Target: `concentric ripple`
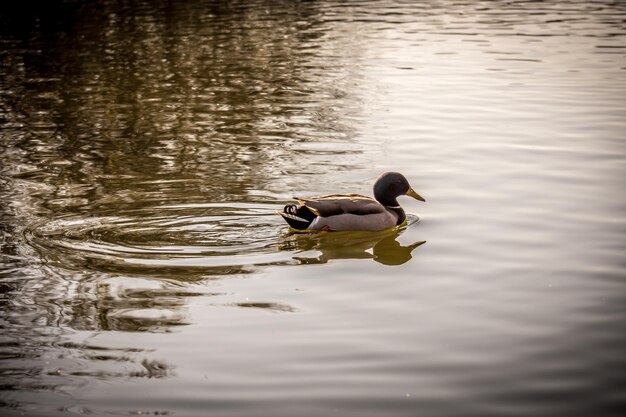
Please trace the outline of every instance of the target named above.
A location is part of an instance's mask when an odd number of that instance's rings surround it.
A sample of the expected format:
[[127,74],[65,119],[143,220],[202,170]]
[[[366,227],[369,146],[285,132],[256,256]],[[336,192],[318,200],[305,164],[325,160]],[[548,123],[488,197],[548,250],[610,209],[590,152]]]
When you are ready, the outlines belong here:
[[26,232],[26,237],[31,245],[37,249],[49,264],[69,269],[88,268],[96,271],[157,274],[174,268],[220,274],[245,273],[253,266],[326,262],[331,259],[370,258],[382,263],[395,264],[406,262],[410,257],[410,252],[419,245],[400,246],[396,239],[403,230],[419,222],[418,216],[409,215],[408,224],[402,228],[376,233],[334,233],[330,236],[326,233],[310,235],[291,235],[282,221],[275,214],[276,206],[268,204],[251,204],[245,203],[227,204],[206,204],[170,205],[126,212],[122,215],[85,217],[69,216],[43,223],[33,224]]
[[38,249],[47,262],[70,268],[88,268],[109,271],[149,273],[156,268],[212,268],[285,263],[291,260],[290,255],[276,251],[276,241],[281,232],[278,221],[274,216],[274,205],[237,203],[233,204],[200,204],[163,206],[126,212],[122,215],[85,217],[70,216],[43,223],[33,224],[25,234],[31,245]]

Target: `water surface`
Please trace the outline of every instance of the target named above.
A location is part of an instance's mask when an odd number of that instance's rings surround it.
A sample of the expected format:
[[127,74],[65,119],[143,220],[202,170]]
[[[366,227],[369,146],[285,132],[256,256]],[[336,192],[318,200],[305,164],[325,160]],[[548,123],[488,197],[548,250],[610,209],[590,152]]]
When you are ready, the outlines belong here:
[[[625,323],[626,312],[626,7],[621,1],[569,2],[162,2],[55,2],[0,9],[0,408],[3,415],[77,415],[282,416],[307,415],[364,416],[569,416],[616,415],[626,404]],[[377,175],[388,170],[403,172],[427,203],[400,198],[409,215],[408,226],[388,232],[292,235],[275,211],[296,196],[349,192],[369,194]]]

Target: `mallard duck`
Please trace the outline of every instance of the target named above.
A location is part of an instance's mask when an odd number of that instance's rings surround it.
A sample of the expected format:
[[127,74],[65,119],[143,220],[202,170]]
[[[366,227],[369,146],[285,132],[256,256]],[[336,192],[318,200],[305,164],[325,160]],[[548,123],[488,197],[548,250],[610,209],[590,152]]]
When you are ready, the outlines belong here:
[[299,204],[287,204],[282,211],[278,212],[292,228],[300,231],[309,230],[332,231],[376,231],[388,229],[402,224],[406,219],[406,214],[397,201],[397,196],[408,195],[420,201],[426,201],[410,187],[408,180],[401,174],[394,172],[388,172],[381,175],[373,185],[374,198],[356,194],[330,195],[306,199],[295,197]]

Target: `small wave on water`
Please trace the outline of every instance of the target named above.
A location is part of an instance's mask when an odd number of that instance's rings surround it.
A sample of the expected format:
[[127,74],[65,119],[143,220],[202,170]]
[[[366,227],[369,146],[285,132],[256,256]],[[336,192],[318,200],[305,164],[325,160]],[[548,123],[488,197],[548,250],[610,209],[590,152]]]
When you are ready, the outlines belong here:
[[242,203],[230,204],[208,204],[169,205],[145,208],[116,215],[91,217],[69,216],[43,223],[34,224],[26,231],[26,236],[31,245],[38,249],[47,263],[73,269],[89,268],[109,272],[151,274],[173,269],[201,269],[207,274],[212,268],[217,273],[228,273],[222,268],[277,264],[289,262],[289,255],[275,251],[275,241],[279,233],[271,216],[274,206]]
[[165,272],[201,271],[202,275],[244,273],[256,267],[267,265],[323,263],[333,259],[372,259],[382,264],[395,265],[409,261],[413,249],[425,242],[421,241],[403,246],[396,240],[399,235],[419,222],[418,216],[409,215],[407,224],[400,228],[379,232],[340,232],[299,235],[288,233],[282,222],[275,214],[276,207],[271,204],[243,203],[207,203],[201,204],[167,205],[130,211],[117,215],[88,217],[73,215],[33,224],[25,232],[27,241],[38,250],[46,264],[76,270],[90,269],[95,271],[153,275]]

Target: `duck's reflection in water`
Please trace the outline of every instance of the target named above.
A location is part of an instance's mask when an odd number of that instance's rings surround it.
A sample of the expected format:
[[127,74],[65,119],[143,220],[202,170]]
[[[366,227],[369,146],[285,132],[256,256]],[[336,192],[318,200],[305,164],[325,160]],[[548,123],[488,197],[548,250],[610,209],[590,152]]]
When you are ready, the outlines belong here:
[[401,265],[412,259],[412,252],[427,241],[418,241],[404,246],[397,240],[402,231],[400,228],[378,232],[325,232],[305,234],[295,233],[287,235],[279,245],[280,250],[295,251],[294,259],[303,264],[311,264],[324,263],[336,259],[370,259],[385,265]]

